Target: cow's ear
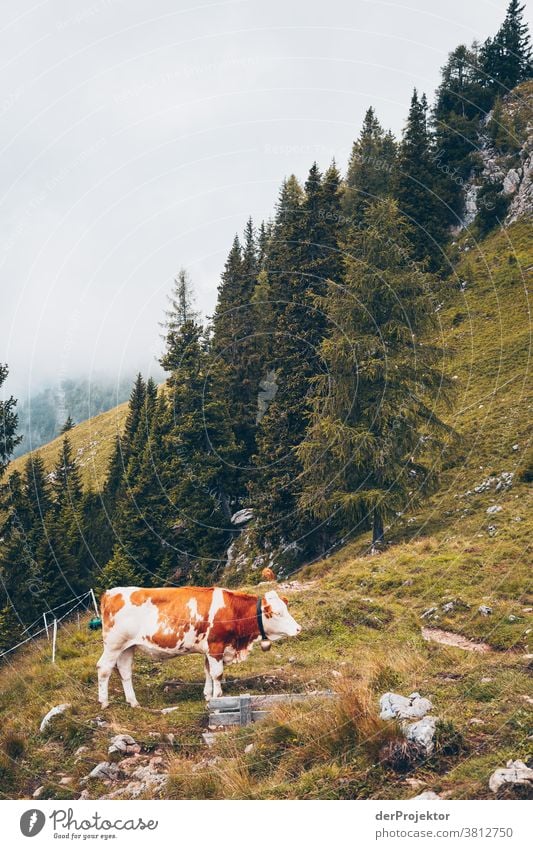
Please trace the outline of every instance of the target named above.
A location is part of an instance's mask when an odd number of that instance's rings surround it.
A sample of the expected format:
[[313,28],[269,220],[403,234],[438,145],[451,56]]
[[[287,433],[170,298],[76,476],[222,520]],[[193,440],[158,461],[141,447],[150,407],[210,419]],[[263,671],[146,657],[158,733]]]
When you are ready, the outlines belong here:
[[288,607],[288,598],[282,596],[281,599]]
[[270,618],[272,615],[272,609],[271,604],[267,603],[265,604],[264,604],[262,609],[262,613],[266,618]]

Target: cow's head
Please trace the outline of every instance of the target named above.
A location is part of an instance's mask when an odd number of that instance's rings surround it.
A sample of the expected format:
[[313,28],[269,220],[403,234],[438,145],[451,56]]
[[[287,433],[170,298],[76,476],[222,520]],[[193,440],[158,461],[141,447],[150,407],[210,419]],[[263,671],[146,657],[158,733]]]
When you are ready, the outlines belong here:
[[262,606],[262,614],[264,630],[267,636],[270,641],[276,641],[283,637],[289,637],[298,635],[302,629],[289,612],[287,605],[287,600],[279,596],[276,591],[270,591],[265,594]]

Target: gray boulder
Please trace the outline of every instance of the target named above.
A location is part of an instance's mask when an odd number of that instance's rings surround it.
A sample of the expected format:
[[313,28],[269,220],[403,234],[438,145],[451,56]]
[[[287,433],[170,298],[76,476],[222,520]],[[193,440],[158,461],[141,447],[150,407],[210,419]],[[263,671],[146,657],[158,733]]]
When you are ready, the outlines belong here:
[[500,788],[506,784],[515,784],[528,785],[533,788],[533,770],[527,767],[523,761],[519,760],[511,761],[507,762],[506,768],[497,769],[489,778],[489,788],[493,793],[497,793]]
[[437,719],[434,717],[425,716],[424,718],[414,723],[408,724],[403,728],[403,732],[406,739],[418,745],[424,750],[427,755],[431,754],[434,748],[434,741]]
[[52,708],[45,716],[41,722],[39,731],[40,730],[41,733],[45,730],[49,723],[54,717],[63,713],[69,708],[71,707],[71,703],[63,703]]
[[419,693],[415,692],[406,697],[390,692],[386,692],[380,699],[380,706],[381,710],[380,715],[380,719],[418,719],[424,717],[433,707],[431,701],[425,698],[421,697]]

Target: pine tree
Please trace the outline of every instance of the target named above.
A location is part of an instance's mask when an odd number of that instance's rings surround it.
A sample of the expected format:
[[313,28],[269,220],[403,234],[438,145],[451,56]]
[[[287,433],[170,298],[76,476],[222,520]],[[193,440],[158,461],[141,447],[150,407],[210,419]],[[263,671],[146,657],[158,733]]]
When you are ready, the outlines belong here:
[[527,23],[523,20],[525,5],[520,4],[519,0],[511,0],[508,6],[505,19],[494,39],[489,39],[484,43],[482,53],[483,69],[487,77],[489,86],[495,94],[504,94],[522,82],[533,77],[532,62],[532,46]]
[[74,426],[74,422],[71,416],[69,415],[65,421],[61,429],[60,430],[60,435],[64,434],[71,430]]
[[198,322],[199,314],[195,307],[195,300],[193,288],[188,274],[185,269],[180,269],[177,277],[174,282],[173,290],[169,298],[169,308],[166,312],[163,326],[165,330],[165,352],[159,361],[164,370],[170,372],[179,364],[172,359],[175,352],[175,340],[183,324],[187,322]]
[[329,369],[315,380],[316,391],[309,427],[297,453],[304,469],[305,487],[300,500],[303,508],[312,512],[318,521],[336,528],[341,538],[372,521],[374,542],[382,540],[384,522],[416,500],[429,486],[431,464],[424,464],[424,454],[433,461],[445,428],[430,406],[437,393],[444,394],[450,385],[439,369],[440,351],[424,340],[435,322],[433,301],[429,296],[435,282],[413,260],[408,226],[399,214],[396,202],[386,198],[368,207],[363,229],[352,231],[347,249],[346,276],[342,285],[332,283],[323,302],[332,329],[322,346],[322,355]]
[[476,162],[479,142],[480,121],[490,107],[492,96],[487,88],[485,76],[481,68],[478,48],[476,44],[469,48],[462,44],[449,55],[447,63],[442,69],[442,81],[436,93],[436,100],[432,117],[435,133],[435,150],[431,161],[441,176],[440,194],[447,206],[442,209],[444,220],[449,224],[457,224],[463,213],[465,196],[464,187]]
[[369,107],[365,115],[360,135],[353,145],[344,186],[343,210],[351,225],[357,225],[361,221],[367,206],[375,200],[391,194],[394,186],[396,151],[396,144],[391,132],[385,133],[376,116],[373,108]]
[[140,372],[136,378],[130,397],[128,405],[128,411],[121,443],[125,468],[129,459],[131,447],[140,424],[146,397],[146,385]]
[[[21,442],[22,437],[16,435],[18,419],[15,409],[16,405],[16,401],[12,396],[4,400],[0,400],[0,478],[3,474],[14,449]],[[8,369],[7,365],[0,363],[0,389],[8,376]]]
[[[276,321],[278,333],[269,364],[276,377],[268,380],[276,392],[266,412],[262,414],[258,431],[258,450],[254,459],[257,470],[256,476],[249,482],[250,500],[256,512],[259,534],[267,545],[281,547],[295,543],[307,554],[312,551],[316,543],[312,537],[312,518],[297,509],[301,480],[301,465],[295,450],[305,432],[312,379],[323,370],[320,347],[326,331],[326,317],[322,308],[317,308],[317,302],[326,292],[329,278],[338,279],[342,268],[339,240],[342,223],[339,175],[335,165],[331,166],[323,178],[315,162],[310,170],[303,195],[285,184],[282,190],[282,199],[273,230],[273,248],[268,257],[269,279],[281,294],[281,281],[285,283],[284,297],[275,298],[279,312]],[[282,263],[281,273],[277,274],[277,263]],[[288,187],[292,190],[288,197],[284,196]]]
[[407,121],[399,151],[397,197],[401,214],[407,218],[411,225],[411,236],[416,260],[428,260],[430,269],[435,270],[441,267],[443,261],[441,245],[447,240],[447,225],[450,214],[442,190],[443,177],[436,164],[431,135],[428,128],[427,105],[425,94],[420,99],[415,88],[412,98]]

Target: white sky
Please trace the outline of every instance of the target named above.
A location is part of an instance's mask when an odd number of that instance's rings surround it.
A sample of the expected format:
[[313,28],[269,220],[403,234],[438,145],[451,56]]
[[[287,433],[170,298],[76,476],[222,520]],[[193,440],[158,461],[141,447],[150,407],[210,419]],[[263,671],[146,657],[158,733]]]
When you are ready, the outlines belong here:
[[3,3],[0,37],[0,361],[7,361],[11,371],[9,389],[21,394],[46,380],[104,371],[114,377],[138,368],[149,374],[160,346],[159,326],[173,275],[182,264],[190,270],[200,308],[209,315],[214,305],[219,274],[235,232],[241,231],[249,214],[258,222],[271,215],[282,178],[293,172],[303,179],[314,159],[325,169],[334,155],[343,172],[366,107],[373,104],[383,125],[400,133],[414,85],[432,95],[448,52],[458,44],[493,35],[504,17],[507,0],[408,0],[248,0],[201,4],[192,0],[52,0],[44,2]]

